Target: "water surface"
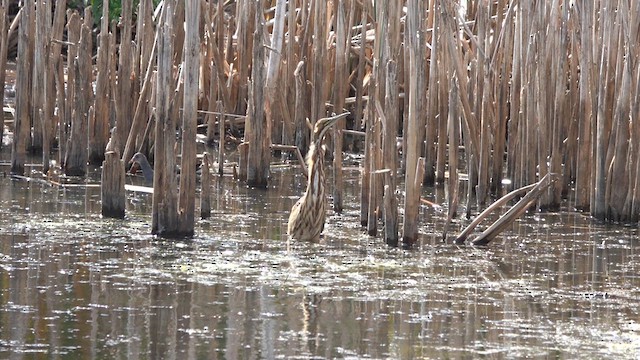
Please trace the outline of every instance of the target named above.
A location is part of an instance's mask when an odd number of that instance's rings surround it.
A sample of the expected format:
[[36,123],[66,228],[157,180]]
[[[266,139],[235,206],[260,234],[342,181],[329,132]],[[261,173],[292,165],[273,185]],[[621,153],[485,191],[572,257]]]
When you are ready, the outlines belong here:
[[[269,190],[251,190],[227,176],[213,179],[212,219],[198,221],[194,239],[168,240],[150,236],[151,195],[128,192],[125,220],[101,218],[99,186],[55,186],[37,181],[18,181],[2,176],[9,168],[0,166],[0,358],[122,359],[319,358],[640,358],[640,260],[637,228],[600,225],[575,212],[527,215],[486,248],[458,246],[440,241],[444,215],[430,207],[421,208],[421,239],[411,251],[387,247],[382,239],[366,236],[359,225],[357,170],[346,173],[345,212],[341,215],[330,213],[323,244],[287,243],[285,235],[289,209],[303,190],[303,179],[295,168],[275,168]],[[425,197],[442,205],[442,190],[426,189]],[[461,218],[454,227],[457,233],[468,221]],[[87,181],[93,185],[97,177],[95,173]]]

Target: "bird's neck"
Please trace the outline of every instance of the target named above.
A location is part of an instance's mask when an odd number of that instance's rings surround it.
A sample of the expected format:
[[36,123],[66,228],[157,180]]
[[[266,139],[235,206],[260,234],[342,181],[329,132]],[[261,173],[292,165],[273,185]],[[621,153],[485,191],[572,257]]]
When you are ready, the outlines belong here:
[[307,195],[317,195],[323,192],[324,173],[323,160],[324,156],[322,148],[314,144],[310,149],[309,153],[309,157],[307,162],[308,168],[308,190],[311,194]]

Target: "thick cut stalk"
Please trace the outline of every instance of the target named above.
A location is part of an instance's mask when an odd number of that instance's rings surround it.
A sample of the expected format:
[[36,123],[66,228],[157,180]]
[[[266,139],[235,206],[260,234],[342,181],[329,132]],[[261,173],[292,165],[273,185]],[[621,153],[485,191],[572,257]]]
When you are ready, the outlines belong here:
[[200,47],[199,25],[200,15],[200,0],[185,0],[185,21],[186,27],[184,47],[184,70],[183,74],[184,90],[183,107],[181,173],[179,191],[179,201],[178,214],[179,218],[178,231],[181,235],[192,236],[194,232],[195,220],[196,172],[196,140],[200,61],[199,51]]

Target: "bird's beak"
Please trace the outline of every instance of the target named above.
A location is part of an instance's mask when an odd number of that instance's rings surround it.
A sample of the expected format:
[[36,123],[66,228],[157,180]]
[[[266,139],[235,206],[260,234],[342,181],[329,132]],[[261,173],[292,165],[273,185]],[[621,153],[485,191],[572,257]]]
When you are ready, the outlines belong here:
[[347,111],[347,112],[337,115],[335,115],[331,117],[327,118],[330,120],[330,126],[333,126],[339,120],[343,118],[344,118],[350,114],[351,113]]

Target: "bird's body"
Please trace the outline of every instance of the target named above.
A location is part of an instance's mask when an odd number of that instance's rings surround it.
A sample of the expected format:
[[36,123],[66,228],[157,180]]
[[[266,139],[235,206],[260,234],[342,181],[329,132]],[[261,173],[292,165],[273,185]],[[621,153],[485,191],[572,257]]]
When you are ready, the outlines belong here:
[[316,149],[314,143],[310,147],[307,159],[309,179],[308,177],[307,189],[303,195],[293,206],[290,214],[288,226],[288,233],[291,238],[300,240],[317,241],[324,227],[326,215],[327,203],[324,186],[324,173],[323,162],[324,152],[322,148]]
[[324,118],[317,121],[312,135],[312,141],[307,156],[308,178],[306,191],[298,201],[293,206],[289,217],[288,228],[288,234],[290,238],[298,240],[309,241],[318,241],[324,228],[328,204],[327,199],[325,194],[323,161],[324,157],[324,150],[322,146],[322,142],[327,131],[340,119],[346,116],[347,113],[328,118]]
[[[133,165],[137,165],[142,171],[145,181],[148,185],[153,183],[154,171],[146,157],[143,153],[137,151],[133,156],[129,162],[129,164]],[[132,173],[134,168],[132,165]]]
[[[130,172],[134,174],[138,167],[141,169],[144,178],[147,185],[153,185],[154,169],[150,164],[146,156],[140,152],[136,152],[130,160],[129,163],[131,166]],[[202,170],[201,168],[201,164],[196,164],[196,172],[197,180],[201,175]],[[180,174],[180,169],[176,166],[175,171],[179,180]]]

